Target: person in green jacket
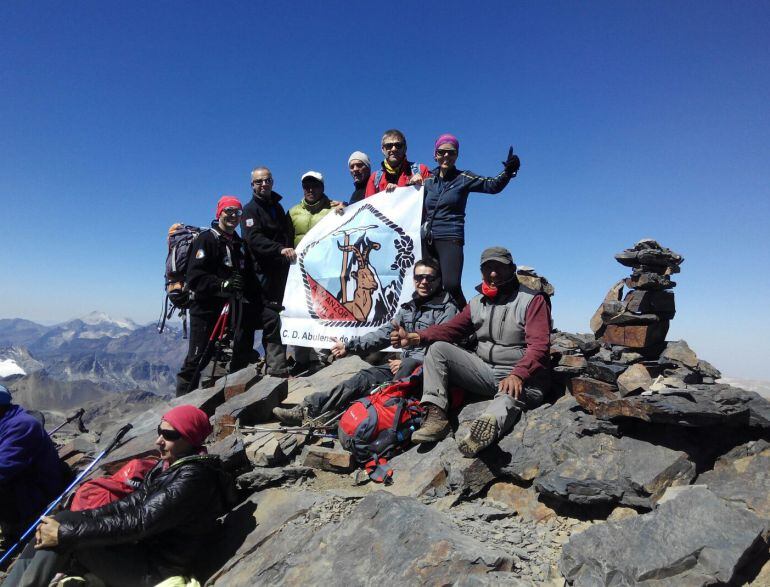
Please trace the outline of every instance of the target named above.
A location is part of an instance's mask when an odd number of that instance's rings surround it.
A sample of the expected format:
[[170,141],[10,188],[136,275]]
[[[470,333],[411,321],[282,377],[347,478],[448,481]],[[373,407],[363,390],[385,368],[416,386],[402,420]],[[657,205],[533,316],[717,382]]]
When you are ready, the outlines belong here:
[[[294,244],[296,248],[303,238],[320,220],[334,209],[343,206],[338,202],[332,201],[324,194],[324,179],[321,173],[314,171],[308,171],[301,178],[303,193],[303,198],[301,202],[289,210],[288,214],[294,229]],[[314,372],[323,367],[324,352],[307,347],[293,347],[294,365],[290,372],[294,376]]]
[[301,202],[290,209],[288,213],[294,228],[294,246],[296,247],[305,235],[325,216],[332,210],[332,203],[324,192],[324,182],[322,173],[314,171],[308,171],[302,177],[303,198]]

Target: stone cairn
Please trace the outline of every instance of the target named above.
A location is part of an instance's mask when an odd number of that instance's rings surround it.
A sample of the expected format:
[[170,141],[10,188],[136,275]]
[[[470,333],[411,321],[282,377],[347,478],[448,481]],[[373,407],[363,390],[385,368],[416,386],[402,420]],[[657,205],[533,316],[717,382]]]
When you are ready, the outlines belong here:
[[673,289],[677,284],[670,277],[679,271],[684,257],[651,239],[644,239],[615,255],[615,259],[624,266],[632,268],[631,275],[612,286],[589,323],[595,335],[569,335],[559,333],[553,338],[551,350],[557,375],[576,397],[587,393],[606,397],[618,395],[650,394],[668,389],[684,389],[689,384],[712,384],[721,375],[714,367],[698,358],[685,341],[665,342],[670,322],[676,313]]

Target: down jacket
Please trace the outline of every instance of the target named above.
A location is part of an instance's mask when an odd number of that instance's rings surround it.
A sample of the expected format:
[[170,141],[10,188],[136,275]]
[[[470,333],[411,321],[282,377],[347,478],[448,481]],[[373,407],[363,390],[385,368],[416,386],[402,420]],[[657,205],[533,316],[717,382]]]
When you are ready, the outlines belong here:
[[292,223],[294,231],[294,237],[293,246],[296,247],[307,233],[324,217],[331,211],[331,202],[327,196],[323,195],[316,203],[310,204],[303,198],[301,202],[290,209],[288,213]]
[[[411,301],[403,304],[392,320],[403,326],[407,332],[413,332],[435,325],[445,323],[460,311],[449,294],[443,290],[439,290],[433,297],[423,300],[415,295]],[[346,349],[350,352],[361,355],[382,350],[390,345],[390,334],[393,330],[392,323],[386,323],[375,331],[361,337],[355,337],[346,344]],[[402,358],[411,358],[419,361],[423,361],[426,348],[420,347],[410,347],[402,350]]]
[[165,461],[160,461],[147,475],[136,491],[122,499],[99,508],[78,512],[79,516],[62,520],[57,537],[62,547],[76,546],[82,548],[139,542],[146,549],[149,563],[162,577],[188,573],[198,552],[208,541],[216,527],[216,520],[234,504],[234,489],[231,478],[225,473],[218,457],[207,455],[183,457],[164,469]]

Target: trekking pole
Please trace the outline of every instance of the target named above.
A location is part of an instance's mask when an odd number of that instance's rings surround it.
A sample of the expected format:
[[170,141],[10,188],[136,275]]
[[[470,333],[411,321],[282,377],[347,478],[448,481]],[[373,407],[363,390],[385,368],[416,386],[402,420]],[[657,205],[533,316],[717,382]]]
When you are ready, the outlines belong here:
[[201,371],[204,367],[203,363],[209,353],[211,347],[218,335],[220,330],[224,327],[229,311],[229,302],[224,305],[216,322],[212,330],[207,344],[199,360],[192,378],[190,380],[185,393],[192,391],[192,387],[200,375]]
[[77,419],[78,424],[78,428],[79,432],[83,433],[87,433],[88,431],[82,421],[82,418],[85,413],[85,408],[80,408],[76,413],[68,418],[61,424],[48,433],[49,436],[51,436],[63,427],[68,424]]
[[18,541],[7,550],[0,559],[0,568],[6,560],[20,545],[24,543],[31,533],[34,532],[38,525],[66,496],[71,490],[87,476],[97,463],[116,447],[120,442],[125,434],[132,428],[132,424],[127,424],[120,429],[110,444],[100,453],[93,460],[59,496],[55,499],[51,503],[39,517],[21,536]]
[[223,341],[227,333],[229,319],[234,317],[233,315],[233,311],[237,311],[237,307],[232,302],[228,302],[226,306],[228,310],[223,319],[220,326],[212,357],[213,358],[210,379],[214,378],[217,363],[219,356],[222,351],[222,347]]

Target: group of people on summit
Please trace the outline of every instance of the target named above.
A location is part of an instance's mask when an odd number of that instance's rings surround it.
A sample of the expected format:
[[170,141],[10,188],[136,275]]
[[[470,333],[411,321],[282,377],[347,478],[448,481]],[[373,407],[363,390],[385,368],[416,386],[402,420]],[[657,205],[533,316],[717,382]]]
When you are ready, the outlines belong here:
[[[400,130],[385,130],[381,140],[383,160],[374,171],[369,157],[361,151],[352,152],[347,164],[355,186],[348,203],[356,202],[380,192],[411,185],[424,187],[421,235],[423,256],[413,267],[414,296],[389,323],[369,335],[334,344],[330,352],[336,359],[352,353],[366,356],[394,345],[401,353],[359,373],[327,393],[310,395],[299,406],[275,408],[275,415],[284,423],[296,424],[330,411],[339,411],[377,385],[409,375],[420,365],[424,366],[423,402],[428,416],[412,438],[416,442],[433,442],[449,433],[447,394],[451,386],[460,387],[470,394],[495,397],[487,413],[470,427],[470,436],[460,443],[464,454],[473,455],[509,431],[521,409],[541,404],[548,385],[548,346],[550,327],[550,303],[544,294],[528,290],[517,281],[515,264],[508,249],[493,246],[482,253],[480,294],[467,303],[461,287],[467,198],[471,192],[494,194],[501,192],[518,172],[521,163],[511,147],[498,175],[486,177],[456,168],[460,145],[455,135],[441,134],[434,143],[435,169],[407,159],[407,139]],[[325,193],[323,174],[310,170],[301,177],[303,199],[286,213],[268,167],[256,167],[251,174],[252,199],[244,206],[233,195],[220,198],[211,230],[194,241],[187,277],[187,287],[193,292],[189,352],[178,377],[177,394],[181,395],[198,385],[196,366],[208,361],[208,337],[225,302],[237,293],[241,300],[230,368],[234,372],[250,362],[255,330],[261,325],[267,375],[286,377],[320,368],[319,355],[311,348],[296,348],[292,367],[281,339],[280,315],[290,265],[297,260],[296,246],[312,227],[333,210],[344,214],[345,202],[333,200]]]
[[[452,389],[493,399],[457,444],[463,454],[470,457],[497,441],[513,427],[521,411],[541,405],[549,388],[550,301],[546,295],[520,285],[511,251],[501,246],[488,247],[481,255],[479,293],[466,303],[460,284],[463,267],[465,209],[469,192],[499,193],[519,171],[519,158],[510,150],[499,175],[484,177],[456,168],[460,142],[453,135],[441,135],[435,142],[435,169],[408,161],[406,137],[393,128],[382,135],[383,162],[374,171],[367,155],[356,150],[347,161],[354,187],[349,203],[405,185],[423,185],[422,258],[413,265],[414,296],[396,312],[391,322],[364,336],[334,343],[329,353],[336,359],[353,353],[368,357],[391,346],[400,349],[328,391],[310,395],[298,406],[274,408],[275,417],[286,424],[299,424],[327,413],[338,413],[382,383],[408,377],[422,366],[422,396],[425,418],[410,439],[417,443],[437,442],[448,435]],[[43,518],[3,585],[46,585],[60,571],[79,566],[111,585],[155,585],[170,578],[190,577],[198,552],[208,543],[217,519],[233,505],[232,484],[217,457],[207,457],[204,443],[212,430],[207,414],[192,405],[179,405],[165,413],[158,424],[156,445],[161,458],[134,493],[105,506],[80,512],[65,511]],[[254,361],[254,330],[262,327],[266,374],[281,377],[293,376],[280,335],[280,314],[289,268],[297,260],[296,245],[323,216],[347,206],[325,195],[323,175],[310,170],[301,177],[303,200],[286,213],[268,167],[256,167],[251,174],[252,198],[244,207],[235,196],[223,196],[217,203],[215,220],[192,241],[183,294],[189,299],[190,330],[188,355],[178,375],[177,396],[197,387],[201,364],[209,360],[211,333],[227,304],[238,305],[233,317],[231,373]],[[6,536],[17,534],[60,491],[65,482],[54,447],[41,424],[12,403],[10,393],[0,385],[0,523]],[[306,369],[315,357],[311,349],[295,352],[295,369]]]

